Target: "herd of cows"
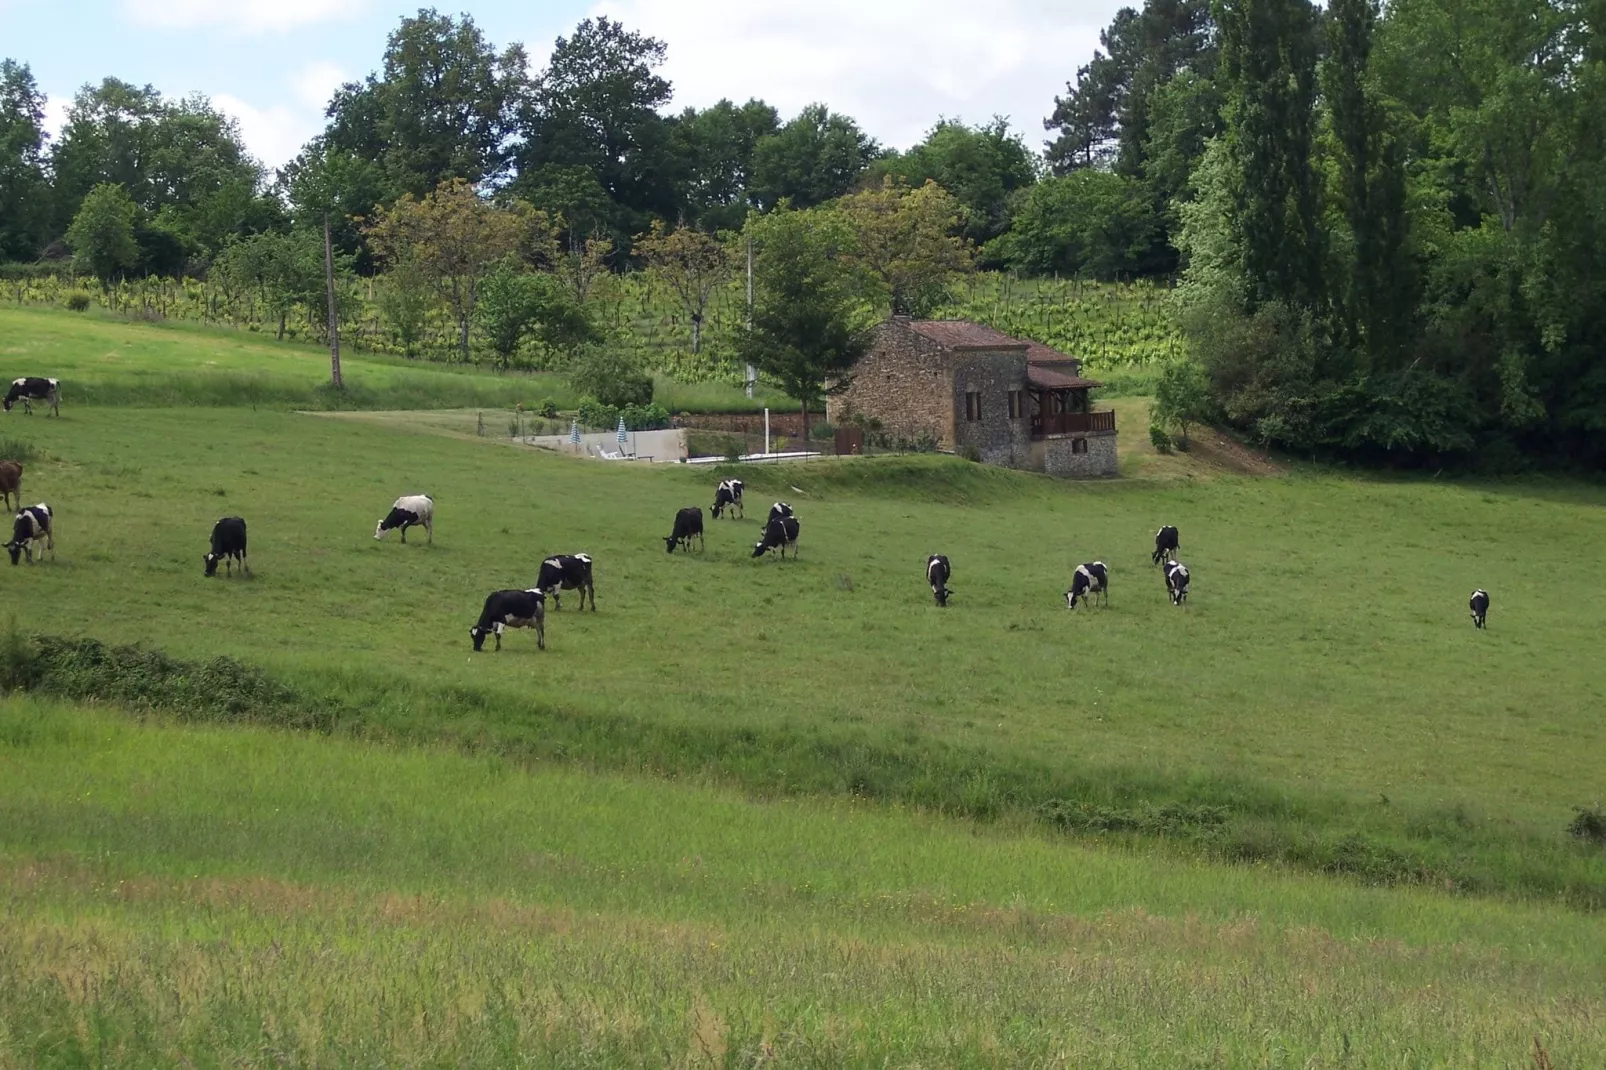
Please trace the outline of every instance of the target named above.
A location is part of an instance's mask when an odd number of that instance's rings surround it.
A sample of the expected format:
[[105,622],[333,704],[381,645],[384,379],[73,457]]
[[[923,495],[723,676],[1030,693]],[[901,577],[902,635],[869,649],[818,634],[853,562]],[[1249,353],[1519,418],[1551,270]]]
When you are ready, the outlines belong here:
[[[545,601],[549,596],[561,610],[561,591],[579,589],[582,611],[589,596],[592,611],[596,611],[591,557],[582,553],[543,559],[534,588],[493,591],[485,600],[479,619],[470,631],[474,651],[481,651],[486,635],[495,636],[494,650],[499,650],[505,628],[534,628],[539,649],[544,650]],[[48,550],[54,561],[54,513],[47,503],[21,507],[21,462],[0,459],[0,488],[8,510],[17,498],[12,537],[5,545],[14,566]],[[213,577],[220,563],[230,576],[235,562],[248,574],[246,521],[241,517],[224,517],[213,526],[210,551],[204,557],[204,576]],[[1165,525],[1156,532],[1152,563],[1161,566],[1166,592],[1178,608],[1187,601],[1190,577],[1188,568],[1178,560],[1180,537],[1176,526]],[[784,561],[789,550],[795,560],[801,524],[789,503],[773,503],[752,557],[777,552]],[[398,497],[387,514],[376,525],[374,539],[382,539],[390,530],[399,530],[403,544],[409,527],[424,527],[429,542],[433,542],[433,499],[426,494]],[[1108,606],[1109,574],[1102,560],[1078,565],[1064,598],[1073,611],[1081,601]],[[59,382],[52,378],[25,377],[13,381],[2,405],[8,414],[18,401],[31,416],[33,401],[43,402],[59,417]],[[664,539],[668,553],[704,546],[703,510],[693,505],[677,511],[671,534]],[[711,510],[714,517],[745,518],[742,480],[720,481]],[[932,554],[926,561],[926,578],[938,607],[948,606],[952,568],[946,555]],[[1473,592],[1468,604],[1475,629],[1484,629],[1491,598],[1481,587]]]

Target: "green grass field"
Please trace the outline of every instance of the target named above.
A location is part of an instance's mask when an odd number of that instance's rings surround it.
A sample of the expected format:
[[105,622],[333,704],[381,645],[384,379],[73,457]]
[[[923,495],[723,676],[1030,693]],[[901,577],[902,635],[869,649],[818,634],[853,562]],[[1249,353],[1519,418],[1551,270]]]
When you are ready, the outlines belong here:
[[[1559,1066],[1583,1066],[1606,1045],[1602,1000],[1606,851],[1566,832],[1606,781],[1601,675],[1577,642],[1598,626],[1596,598],[1575,576],[1606,494],[1579,484],[1372,479],[1311,469],[1260,479],[1127,443],[1124,481],[1076,485],[930,456],[748,469],[749,519],[710,522],[706,553],[666,555],[661,541],[678,506],[709,503],[722,470],[598,465],[396,424],[246,407],[95,405],[99,369],[66,315],[22,312],[3,346],[0,376],[75,365],[61,420],[10,414],[0,436],[29,454],[23,498],[57,508],[57,560],[0,571],[13,633],[0,659],[42,658],[36,692],[0,708],[0,1065],[318,1063],[666,1062],[975,1065],[1527,1066],[1536,1033]],[[598,613],[549,612],[547,652],[513,631],[500,654],[471,655],[467,633],[488,590],[530,584],[543,555],[582,550],[596,558]],[[203,580],[200,561],[213,520],[233,513],[250,522],[252,578]],[[373,524],[399,493],[436,495],[436,543],[374,542]],[[751,560],[763,509],[777,496],[793,502],[803,523],[799,561]],[[1179,524],[1194,594],[1173,609],[1147,556],[1161,522]],[[100,660],[59,642],[19,651],[17,634],[140,643],[196,665]],[[1112,567],[1112,608],[1069,613],[1061,597],[1076,563],[1098,557]],[[206,661],[225,656],[268,674],[279,698],[228,710],[208,703],[236,678]],[[953,559],[953,605],[936,610],[921,575],[928,552]],[[1494,592],[1489,632],[1471,629],[1464,601],[1477,584]],[[1128,429],[1142,402],[1120,401]]]

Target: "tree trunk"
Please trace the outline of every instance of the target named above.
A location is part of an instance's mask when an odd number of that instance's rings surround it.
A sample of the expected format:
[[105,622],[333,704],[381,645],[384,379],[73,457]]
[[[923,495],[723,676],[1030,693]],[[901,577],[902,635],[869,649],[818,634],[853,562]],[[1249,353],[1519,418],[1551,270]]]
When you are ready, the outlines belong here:
[[807,452],[809,439],[809,409],[807,401],[805,400],[801,403],[802,417],[802,436],[803,442],[802,449]]
[[278,321],[277,334],[277,340],[282,341],[284,337],[286,329],[287,310],[281,308]]
[[691,316],[693,332],[693,351],[694,355],[700,354],[700,340],[702,321],[702,317],[700,313],[695,313]]
[[466,315],[462,315],[459,320],[460,332],[460,346],[462,361],[466,364],[470,361],[469,340],[469,320]]
[[335,291],[329,219],[326,211],[324,215],[324,233],[326,288],[328,312],[328,327],[331,363],[331,384],[336,391],[343,391],[343,381],[340,358],[337,307]]

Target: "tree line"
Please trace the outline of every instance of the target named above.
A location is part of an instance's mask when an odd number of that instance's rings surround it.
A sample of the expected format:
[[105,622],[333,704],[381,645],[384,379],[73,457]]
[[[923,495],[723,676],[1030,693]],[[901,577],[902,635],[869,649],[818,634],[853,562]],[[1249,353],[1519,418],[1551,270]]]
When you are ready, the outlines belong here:
[[1190,355],[1164,368],[1156,401],[1162,431],[1215,420],[1287,449],[1373,460],[1600,461],[1606,448],[1606,303],[1602,295],[1606,99],[1601,7],[1521,0],[1331,0],[1153,0],[1118,13],[1044,122],[1053,139],[1036,154],[1000,120],[974,127],[946,120],[905,153],[879,147],[851,118],[816,104],[787,119],[761,100],[671,111],[663,43],[599,16],[559,39],[537,74],[521,45],[496,48],[468,18],[421,11],[391,33],[380,69],[334,93],[325,130],[273,176],[248,157],[232,122],[198,96],[175,101],[110,78],[77,94],[58,142],[43,138],[44,101],[24,64],[0,64],[0,259],[29,261],[69,254],[100,277],[211,270],[278,295],[286,311],[310,305],[326,216],[342,271],[384,277],[378,295],[394,325],[444,310],[456,326],[459,357],[480,345],[502,358],[594,344],[586,296],[612,272],[646,265],[677,295],[699,349],[702,308],[751,247],[759,250],[754,325],[731,358],[759,355],[761,335],[808,367],[798,396],[817,399],[825,373],[880,314],[935,308],[952,274],[982,265],[1024,274],[1179,278],[1175,307]]

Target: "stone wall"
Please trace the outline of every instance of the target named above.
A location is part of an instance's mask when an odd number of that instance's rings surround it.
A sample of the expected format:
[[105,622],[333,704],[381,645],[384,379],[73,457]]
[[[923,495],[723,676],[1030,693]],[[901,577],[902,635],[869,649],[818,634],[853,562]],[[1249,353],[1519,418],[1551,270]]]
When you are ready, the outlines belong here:
[[[1116,432],[1101,432],[1095,433],[1051,436],[1035,444],[1041,451],[1041,469],[1050,475],[1072,478],[1089,478],[1112,477],[1119,475]],[[1083,440],[1087,443],[1086,452],[1077,454],[1074,443]]]
[[[956,363],[953,378],[953,405],[954,447],[958,452],[973,446],[985,463],[1025,469],[1031,465],[1029,398],[1024,397],[1027,375],[1027,364],[1023,351],[966,351]],[[981,419],[973,421],[966,419],[966,395],[969,391],[980,394]],[[1009,414],[1009,394],[1012,390],[1023,393],[1021,414],[1012,420]]]
[[839,425],[850,412],[879,420],[885,432],[896,437],[912,439],[928,434],[943,448],[954,447],[953,382],[951,367],[942,348],[900,323],[888,322],[877,326],[871,348],[856,366],[848,389],[827,399],[827,420]]

